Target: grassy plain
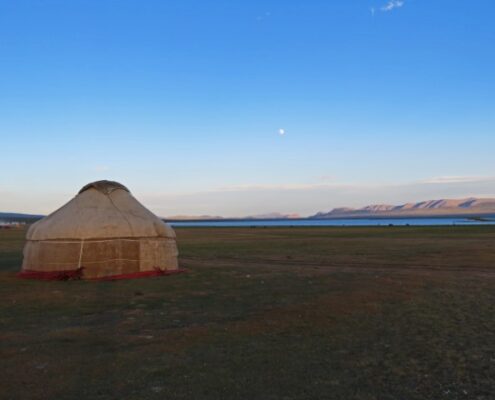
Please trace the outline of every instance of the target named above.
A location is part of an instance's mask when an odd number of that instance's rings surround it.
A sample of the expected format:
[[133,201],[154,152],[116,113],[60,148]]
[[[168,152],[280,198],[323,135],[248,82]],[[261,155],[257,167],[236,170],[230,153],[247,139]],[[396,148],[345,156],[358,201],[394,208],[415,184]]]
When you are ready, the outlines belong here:
[[166,277],[113,282],[48,282],[19,280],[15,276],[21,262],[24,231],[0,230],[0,399],[346,399],[406,400],[413,399],[493,399],[495,395],[495,227],[267,228],[177,228],[181,263],[190,273]]

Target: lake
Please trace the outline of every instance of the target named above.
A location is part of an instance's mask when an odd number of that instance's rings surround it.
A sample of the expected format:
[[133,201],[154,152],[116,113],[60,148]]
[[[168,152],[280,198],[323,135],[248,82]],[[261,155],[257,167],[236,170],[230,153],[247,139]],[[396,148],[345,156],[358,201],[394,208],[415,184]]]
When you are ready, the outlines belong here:
[[398,226],[443,226],[466,225],[495,225],[495,215],[484,216],[482,221],[472,219],[465,217],[428,217],[423,218],[419,217],[415,218],[358,218],[315,220],[316,219],[267,220],[219,220],[197,221],[168,221],[172,226],[179,227],[278,227],[301,226],[387,226],[391,225]]

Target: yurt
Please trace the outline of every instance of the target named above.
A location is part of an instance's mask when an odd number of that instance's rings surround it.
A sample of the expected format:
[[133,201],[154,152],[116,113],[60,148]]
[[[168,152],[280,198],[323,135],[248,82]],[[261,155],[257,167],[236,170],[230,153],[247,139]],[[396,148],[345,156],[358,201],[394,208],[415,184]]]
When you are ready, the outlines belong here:
[[172,228],[137,201],[126,187],[119,183],[110,181],[97,181],[84,186],[75,197],[62,207],[46,217],[33,224],[27,233],[22,270],[19,275],[24,278],[51,279],[86,279],[93,280],[120,279],[169,274],[179,272],[178,263],[178,253],[175,233]]

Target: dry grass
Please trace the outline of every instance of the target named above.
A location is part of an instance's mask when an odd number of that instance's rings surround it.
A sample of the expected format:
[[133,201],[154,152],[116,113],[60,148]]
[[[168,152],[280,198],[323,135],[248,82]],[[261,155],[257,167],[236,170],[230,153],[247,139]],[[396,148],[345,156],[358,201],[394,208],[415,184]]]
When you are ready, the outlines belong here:
[[495,389],[495,227],[387,228],[178,229],[182,265],[190,269],[188,274],[159,278],[114,282],[45,282],[17,280],[15,274],[19,267],[24,232],[0,231],[0,399],[411,399],[491,399]]

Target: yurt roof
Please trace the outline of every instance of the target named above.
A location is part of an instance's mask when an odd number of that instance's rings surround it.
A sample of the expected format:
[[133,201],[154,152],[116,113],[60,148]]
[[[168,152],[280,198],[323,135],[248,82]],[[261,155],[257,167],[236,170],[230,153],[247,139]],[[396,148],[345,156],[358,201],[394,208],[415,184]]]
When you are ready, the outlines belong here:
[[27,234],[27,240],[47,240],[94,239],[152,237],[176,237],[173,229],[136,200],[127,188],[120,183],[109,181],[97,181],[84,186],[75,197],[59,209],[32,225]]

